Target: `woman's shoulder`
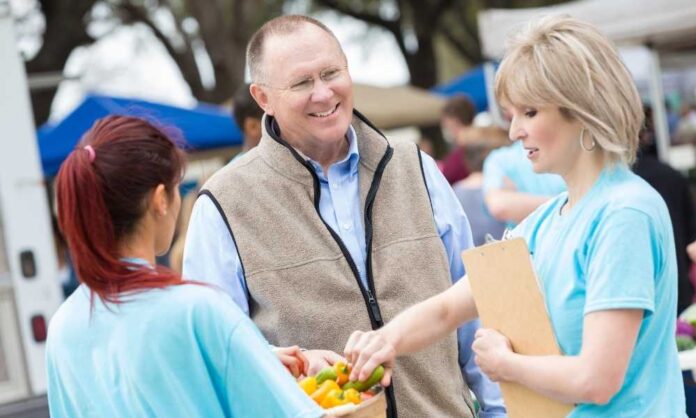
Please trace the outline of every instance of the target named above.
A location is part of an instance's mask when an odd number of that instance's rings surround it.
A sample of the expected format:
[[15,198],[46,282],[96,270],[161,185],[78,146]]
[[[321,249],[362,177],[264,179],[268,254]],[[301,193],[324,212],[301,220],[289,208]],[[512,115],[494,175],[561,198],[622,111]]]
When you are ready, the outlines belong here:
[[209,284],[185,283],[180,285],[171,287],[167,289],[167,296],[163,301],[173,309],[186,311],[194,314],[199,318],[223,318],[228,321],[240,319],[244,314],[229,295],[219,288]]
[[607,187],[602,191],[604,211],[608,214],[633,210],[645,213],[651,217],[668,215],[666,205],[663,199],[657,191],[644,180],[627,168],[616,168],[613,173],[609,173],[607,180]]

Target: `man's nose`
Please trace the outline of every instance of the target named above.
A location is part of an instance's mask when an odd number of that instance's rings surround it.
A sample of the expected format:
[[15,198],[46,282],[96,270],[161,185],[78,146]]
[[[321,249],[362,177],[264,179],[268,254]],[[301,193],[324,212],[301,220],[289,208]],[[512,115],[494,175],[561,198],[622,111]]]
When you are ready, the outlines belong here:
[[328,99],[332,97],[334,93],[331,87],[330,83],[327,82],[319,78],[314,81],[314,85],[313,87],[311,100],[316,101],[323,101]]

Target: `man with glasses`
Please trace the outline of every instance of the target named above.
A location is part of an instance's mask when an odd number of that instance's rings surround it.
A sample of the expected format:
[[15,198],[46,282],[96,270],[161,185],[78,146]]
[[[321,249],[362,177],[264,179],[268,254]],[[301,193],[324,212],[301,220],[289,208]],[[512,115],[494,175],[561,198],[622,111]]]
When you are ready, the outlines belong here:
[[[352,83],[344,54],[335,36],[321,23],[305,16],[284,16],[269,21],[254,34],[248,46],[247,61],[252,79],[251,93],[264,112],[262,138],[258,146],[215,174],[204,186],[191,218],[184,259],[184,277],[213,282],[229,292],[274,346],[300,345],[317,350],[304,351],[310,363],[309,375],[340,358],[335,352],[341,350],[353,329],[377,329],[403,309],[447,288],[464,273],[459,253],[472,245],[469,224],[452,190],[430,157],[422,155],[412,143],[390,143],[367,119],[353,109]],[[477,324],[471,324],[460,330],[459,346],[455,335],[425,352],[399,359],[392,385],[387,392],[390,416],[411,417],[474,416],[467,380],[483,405],[483,417],[505,416],[498,387],[487,379],[474,364],[470,347]]]

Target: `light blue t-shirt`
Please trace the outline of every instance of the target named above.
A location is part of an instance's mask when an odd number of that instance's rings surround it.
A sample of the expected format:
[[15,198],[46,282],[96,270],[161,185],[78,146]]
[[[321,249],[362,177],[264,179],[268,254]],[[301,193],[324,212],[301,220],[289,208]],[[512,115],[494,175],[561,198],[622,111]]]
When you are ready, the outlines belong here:
[[183,285],[151,290],[130,296],[125,304],[106,306],[96,297],[91,315],[89,290],[83,285],[67,299],[51,320],[47,344],[48,397],[50,413],[53,418],[106,417],[322,417],[324,412],[301,391],[295,381],[272,352],[255,326],[224,292],[200,285]]
[[542,196],[555,196],[567,189],[561,176],[554,174],[539,174],[534,172],[531,162],[527,157],[523,146],[522,141],[516,141],[511,145],[493,150],[485,159],[483,169],[484,178],[483,189],[485,193],[504,187],[504,178],[508,179],[514,184],[517,191]]
[[561,216],[559,211],[567,199],[567,193],[563,193],[540,207],[521,223],[510,235],[525,238],[532,254],[533,263],[544,291],[546,304],[555,333],[564,355],[577,355],[581,352],[584,315],[592,312],[613,309],[641,309],[645,312],[623,386],[607,405],[581,404],[574,409],[571,417],[685,417],[684,389],[674,340],[677,293],[677,275],[675,250],[670,218],[665,203],[657,192],[623,165],[604,170],[589,192],[567,213]]

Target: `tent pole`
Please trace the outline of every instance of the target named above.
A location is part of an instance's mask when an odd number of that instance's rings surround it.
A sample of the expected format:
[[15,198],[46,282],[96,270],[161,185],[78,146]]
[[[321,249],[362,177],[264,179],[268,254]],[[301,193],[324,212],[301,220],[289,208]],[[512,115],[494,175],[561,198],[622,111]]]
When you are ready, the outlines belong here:
[[650,86],[650,92],[652,108],[652,114],[658,158],[661,162],[669,163],[670,138],[668,128],[666,110],[662,82],[662,73],[660,63],[659,53],[653,47],[647,46],[651,57]]

